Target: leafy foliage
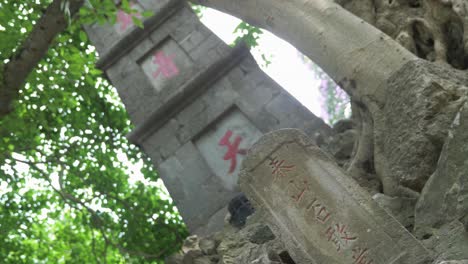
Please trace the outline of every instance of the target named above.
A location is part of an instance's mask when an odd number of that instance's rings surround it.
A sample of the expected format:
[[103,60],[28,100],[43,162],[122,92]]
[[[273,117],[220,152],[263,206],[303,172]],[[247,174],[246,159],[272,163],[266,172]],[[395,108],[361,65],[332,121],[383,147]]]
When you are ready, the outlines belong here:
[[199,5],[194,4],[190,2],[189,3],[189,4],[199,19],[201,19],[203,17],[203,13],[207,8],[207,7]]
[[344,90],[343,90],[324,72],[315,65],[316,69],[317,79],[321,80],[320,89],[321,94],[324,98],[322,107],[325,111],[325,119],[329,124],[333,124],[342,119],[349,118],[350,105],[350,101],[349,97]]
[[245,22],[241,22],[235,29],[233,33],[237,34],[241,34],[238,36],[234,42],[234,45],[238,43],[239,41],[243,41],[250,47],[254,47],[258,46],[258,39],[259,39],[262,32],[258,27],[251,26],[251,25]]
[[[80,20],[72,22],[68,30],[58,37],[47,55],[29,77],[11,114],[0,121],[0,244],[0,259],[5,263],[159,263],[162,258],[177,250],[187,232],[168,196],[161,188],[161,183],[149,160],[123,136],[131,130],[131,124],[114,88],[102,76],[102,72],[95,68],[96,54],[80,26],[81,22],[113,20],[117,9],[112,0],[89,0],[87,8],[80,11]],[[50,1],[23,0],[0,0],[0,62],[7,62],[25,38]],[[130,12],[134,11],[122,1],[122,8]]]

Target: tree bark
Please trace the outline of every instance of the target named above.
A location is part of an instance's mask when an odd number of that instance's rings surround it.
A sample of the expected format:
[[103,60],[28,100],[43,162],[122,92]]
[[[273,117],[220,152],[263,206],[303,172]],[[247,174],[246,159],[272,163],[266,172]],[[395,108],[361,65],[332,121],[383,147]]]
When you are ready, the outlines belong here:
[[[7,63],[0,68],[0,97],[0,119],[12,111],[12,104],[14,100],[18,95],[19,91],[30,73],[43,57],[44,57],[56,36],[66,29],[67,25],[67,19],[64,12],[61,8],[61,3],[66,0],[54,0],[47,8],[42,16],[37,22],[33,29],[25,40],[18,48],[16,54],[11,57]],[[70,17],[74,16],[83,4],[85,0],[69,0],[69,5]]]

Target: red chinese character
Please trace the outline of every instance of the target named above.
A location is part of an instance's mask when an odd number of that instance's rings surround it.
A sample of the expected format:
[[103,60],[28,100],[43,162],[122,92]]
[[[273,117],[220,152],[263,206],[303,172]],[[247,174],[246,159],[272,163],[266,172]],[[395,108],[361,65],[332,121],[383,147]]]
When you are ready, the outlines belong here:
[[284,160],[278,160],[277,158],[273,158],[273,160],[271,160],[269,164],[273,170],[272,171],[272,175],[276,175],[276,177],[275,179],[279,177],[283,177],[287,176],[285,173],[285,172],[290,171],[296,166],[292,165],[284,165],[282,164],[286,161]]
[[165,77],[168,78],[175,76],[179,74],[179,70],[173,61],[174,55],[169,56],[165,55],[162,51],[157,51],[153,56],[153,64],[157,64],[158,66],[158,70],[153,73],[153,77],[156,78],[161,74]]
[[315,197],[314,200],[308,205],[306,209],[309,210],[311,209],[309,208],[313,208],[314,215],[317,220],[318,220],[323,224],[327,222],[331,215],[332,214],[328,212],[327,208],[320,203]]
[[[132,19],[132,15],[131,15],[127,13],[122,10],[118,10],[117,15],[117,23],[120,24],[120,31],[125,31],[126,29],[134,24]],[[135,13],[134,16],[141,19],[142,17],[143,16],[139,13]],[[134,3],[130,3],[131,8],[135,9],[135,7],[138,6]]]
[[353,252],[353,254],[354,264],[372,264],[374,263],[372,259],[367,259],[368,257],[367,252],[368,254],[368,249],[363,249],[359,247],[357,247],[352,250]]
[[221,139],[218,144],[221,146],[226,146],[228,149],[223,158],[225,160],[231,160],[229,171],[229,173],[233,173],[235,169],[237,164],[237,154],[244,155],[247,153],[247,149],[239,149],[239,146],[242,140],[243,139],[239,136],[236,137],[233,143],[230,142],[230,139],[233,133],[231,130],[227,130],[225,134]]
[[290,197],[294,199],[295,202],[299,203],[303,197],[306,191],[309,189],[307,180],[299,181],[291,180],[287,183],[289,184],[286,187],[286,192]]
[[130,14],[126,13],[122,10],[118,10],[117,17],[117,21],[120,25],[120,29],[121,31],[125,31],[128,27],[133,25],[133,23],[132,18]]
[[350,236],[346,230],[346,225],[338,224],[333,225],[335,226],[330,226],[326,231],[326,236],[327,234],[328,241],[332,241],[335,245],[336,248],[338,252],[340,251],[342,247],[346,247],[350,241],[354,241],[358,238],[355,236]]

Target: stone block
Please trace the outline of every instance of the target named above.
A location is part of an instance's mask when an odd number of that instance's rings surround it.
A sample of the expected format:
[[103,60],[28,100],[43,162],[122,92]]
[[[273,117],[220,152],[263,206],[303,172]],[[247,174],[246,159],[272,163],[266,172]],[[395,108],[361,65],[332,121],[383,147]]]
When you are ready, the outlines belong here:
[[220,180],[223,186],[227,190],[236,190],[238,186],[237,182],[240,165],[250,146],[261,137],[262,133],[238,110],[232,110],[223,116],[220,120],[213,124],[198,137],[194,143],[197,147],[211,169]]
[[159,149],[161,155],[163,159],[167,158],[173,154],[181,145],[174,133],[179,127],[179,123],[174,119],[172,119],[167,123],[160,129],[146,139],[142,144],[145,151],[150,151],[153,149]]
[[206,120],[206,112],[208,107],[204,101],[198,98],[180,112],[178,114],[176,118],[181,125],[181,127],[177,130],[177,134],[179,141],[184,143],[190,140],[204,128],[207,124],[208,120]]
[[239,94],[234,90],[227,86],[226,86],[221,82],[216,82],[212,88],[206,91],[204,95],[202,95],[202,100],[208,105],[210,110],[206,112],[209,115],[214,115],[218,116],[220,113],[224,112],[233,105],[235,101],[239,98]]
[[152,10],[156,12],[160,11],[161,9],[162,8],[168,4],[172,0],[160,0],[156,1],[152,0],[138,0],[139,4],[146,10]]
[[[268,132],[282,128],[280,121],[273,115],[267,111],[263,108],[259,111],[254,113],[253,114],[249,113],[249,116],[253,123],[257,126],[259,130],[265,133]],[[241,111],[246,111],[245,108],[240,107]]]
[[316,263],[339,264],[345,263],[412,264],[423,264],[432,261],[431,253],[400,224],[384,210],[350,177],[343,172],[330,157],[312,143],[303,133],[293,129],[285,129],[265,135],[253,146],[243,164],[240,176],[240,185],[242,190],[249,198],[257,209],[266,210],[271,216],[268,220],[274,232],[285,244],[296,263]]
[[178,149],[174,156],[169,158],[159,166],[159,172],[187,226],[192,232],[206,224],[208,219],[226,205],[230,198],[236,193],[225,190],[217,177],[213,177],[213,173],[207,165],[197,149],[190,141]]
[[431,176],[425,186],[418,201],[416,208],[416,216],[415,227],[417,234],[421,237],[428,235],[432,235],[433,231],[442,224],[449,223],[454,220],[459,220],[463,222],[468,232],[468,164],[467,160],[468,154],[468,146],[459,143],[468,141],[468,103],[465,103],[457,113],[449,129],[447,138],[443,147],[437,164],[437,168]]
[[330,127],[321,119],[317,117],[307,109],[298,101],[285,91],[283,91],[275,97],[265,106],[265,110],[269,112],[279,120],[281,128],[296,128],[302,130],[309,135],[314,136],[319,131],[325,135],[330,133]]
[[283,92],[272,99],[265,107],[265,109],[277,118],[281,122],[282,126],[287,127],[294,127],[295,122],[294,122],[296,118],[295,115],[298,112],[297,109],[303,107],[302,105],[289,94],[284,90]]
[[196,30],[195,25],[192,21],[188,20],[185,20],[185,23],[184,23],[179,26],[175,28],[171,29],[170,34],[171,36],[176,42],[181,43],[186,37],[190,35],[190,33]]
[[[239,94],[239,97],[237,101],[237,104],[242,106],[243,109],[248,109],[249,112],[258,112],[266,105],[270,102],[277,96],[281,93],[281,89],[274,84],[265,81],[255,85],[246,81],[244,85],[238,86],[234,85]],[[246,77],[248,81],[248,74]]]
[[174,40],[169,38],[158,46],[158,47],[148,54],[140,62],[141,67],[146,76],[150,81],[157,92],[161,92],[166,87],[178,87],[189,78],[192,72],[191,70],[193,63],[183,50]]
[[145,150],[145,152],[151,160],[154,166],[158,167],[160,163],[161,163],[164,161],[163,157],[160,152],[159,148],[155,148],[153,149]]
[[459,109],[463,105],[468,89],[468,74],[458,71],[450,71],[447,67],[424,60],[410,60],[387,80],[388,88],[381,91],[385,93],[377,96],[385,99],[385,104],[378,106],[382,110],[374,120],[374,128],[376,152],[380,153],[380,160],[386,164],[375,169],[383,172],[381,176],[385,193],[392,195],[403,195],[405,187],[419,193],[436,169],[442,147],[447,136],[448,130]]
[[147,53],[152,49],[154,48],[155,44],[150,38],[147,38],[142,41],[133,49],[128,53],[128,59],[135,62],[139,60]]
[[[207,220],[205,224],[196,229],[193,233],[200,236],[207,236],[212,234],[223,229],[225,223],[225,219],[228,212],[226,207],[223,207],[223,208],[219,210],[215,213]],[[202,247],[201,244],[200,247]]]
[[206,37],[206,36],[201,30],[197,29],[195,29],[187,36],[181,41],[180,40],[180,44],[185,50],[186,51],[190,53],[192,49],[198,46]]
[[[222,42],[216,35],[212,34],[206,38],[195,48],[189,53],[190,57],[191,57],[195,64],[205,67],[213,63],[214,63],[215,59],[220,57],[216,50],[217,45],[221,43]],[[212,52],[208,57],[208,55],[211,50]]]

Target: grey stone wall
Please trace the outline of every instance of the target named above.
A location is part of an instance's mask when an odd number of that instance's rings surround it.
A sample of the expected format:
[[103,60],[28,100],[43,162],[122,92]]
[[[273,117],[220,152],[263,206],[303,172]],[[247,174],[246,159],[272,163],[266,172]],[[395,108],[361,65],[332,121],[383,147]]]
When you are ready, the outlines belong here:
[[304,107],[288,93],[261,71],[245,46],[241,45],[231,48],[200,23],[189,7],[180,1],[155,1],[159,6],[147,5],[148,1],[133,1],[143,8],[154,8],[156,16],[145,21],[145,29],[134,28],[119,33],[116,26],[91,26],[86,29],[90,37],[98,47],[101,57],[98,66],[104,69],[108,77],[117,89],[136,128],[128,137],[134,143],[140,146],[152,160],[191,232],[199,234],[205,234],[221,229],[229,200],[239,192],[237,172],[242,160],[250,146],[263,134],[281,128],[299,128],[313,137],[316,133],[329,134],[329,127]]

